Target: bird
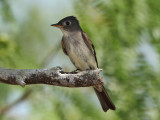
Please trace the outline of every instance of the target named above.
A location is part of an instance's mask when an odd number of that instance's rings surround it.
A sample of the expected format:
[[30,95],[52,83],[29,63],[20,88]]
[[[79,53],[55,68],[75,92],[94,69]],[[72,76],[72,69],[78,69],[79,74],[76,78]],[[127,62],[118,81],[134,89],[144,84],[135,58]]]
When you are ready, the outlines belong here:
[[[62,31],[63,35],[61,42],[62,48],[64,53],[68,56],[75,67],[80,71],[90,70],[94,70],[98,69],[98,62],[96,56],[96,54],[93,43],[92,42],[88,36],[82,29],[78,20],[75,16],[67,16],[59,21],[59,22],[55,24],[51,24],[51,26],[59,28]],[[95,85],[97,86],[93,86],[95,92],[100,102],[102,108],[104,112],[106,112],[110,109],[112,110],[116,110],[116,108],[108,94],[104,87],[104,85]]]

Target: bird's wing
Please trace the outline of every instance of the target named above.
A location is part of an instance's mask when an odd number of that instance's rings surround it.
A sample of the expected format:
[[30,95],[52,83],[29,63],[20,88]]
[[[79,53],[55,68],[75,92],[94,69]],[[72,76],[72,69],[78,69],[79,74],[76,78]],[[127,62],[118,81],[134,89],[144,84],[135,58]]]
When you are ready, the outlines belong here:
[[64,44],[64,39],[62,37],[61,43],[63,51],[66,55],[68,55]]
[[94,48],[94,44],[93,46],[92,42],[88,36],[85,32],[82,32],[82,36],[85,43],[92,53],[94,55],[97,66],[98,68],[98,62],[96,57],[96,53]]

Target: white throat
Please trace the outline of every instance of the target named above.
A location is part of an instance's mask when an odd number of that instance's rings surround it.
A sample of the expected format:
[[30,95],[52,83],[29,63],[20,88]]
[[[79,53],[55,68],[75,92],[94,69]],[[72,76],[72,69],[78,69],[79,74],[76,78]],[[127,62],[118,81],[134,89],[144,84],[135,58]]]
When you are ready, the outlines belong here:
[[71,36],[77,34],[75,33],[80,33],[76,31],[77,32],[74,31],[70,32],[72,31],[63,30],[65,29],[60,29],[65,37]]

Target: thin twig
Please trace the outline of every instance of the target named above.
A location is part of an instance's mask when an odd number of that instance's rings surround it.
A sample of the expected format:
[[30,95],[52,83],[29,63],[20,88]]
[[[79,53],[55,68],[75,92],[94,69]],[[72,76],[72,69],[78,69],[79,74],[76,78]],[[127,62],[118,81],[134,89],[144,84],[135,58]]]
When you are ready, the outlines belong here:
[[62,44],[58,44],[56,48],[54,48],[45,56],[40,65],[41,67],[45,67],[51,58],[53,58],[60,49],[61,45]]
[[3,115],[7,112],[12,108],[21,102],[27,99],[31,93],[33,91],[31,89],[27,89],[29,90],[25,91],[23,95],[18,99],[14,102],[9,105],[5,106],[4,108],[0,109],[0,115]]

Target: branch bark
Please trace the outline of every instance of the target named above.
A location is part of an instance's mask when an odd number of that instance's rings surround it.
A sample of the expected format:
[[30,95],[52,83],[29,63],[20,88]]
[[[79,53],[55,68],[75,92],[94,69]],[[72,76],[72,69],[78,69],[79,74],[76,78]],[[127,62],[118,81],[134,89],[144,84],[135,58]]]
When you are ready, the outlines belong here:
[[58,86],[69,87],[87,87],[96,85],[101,84],[103,84],[102,79],[99,74],[102,70],[101,69],[84,71],[76,73],[68,72],[63,72],[61,67],[55,67],[54,68],[46,69],[11,69],[1,68],[0,71],[0,82],[2,83],[16,85],[21,85],[23,88],[25,85],[36,84],[46,84]]

